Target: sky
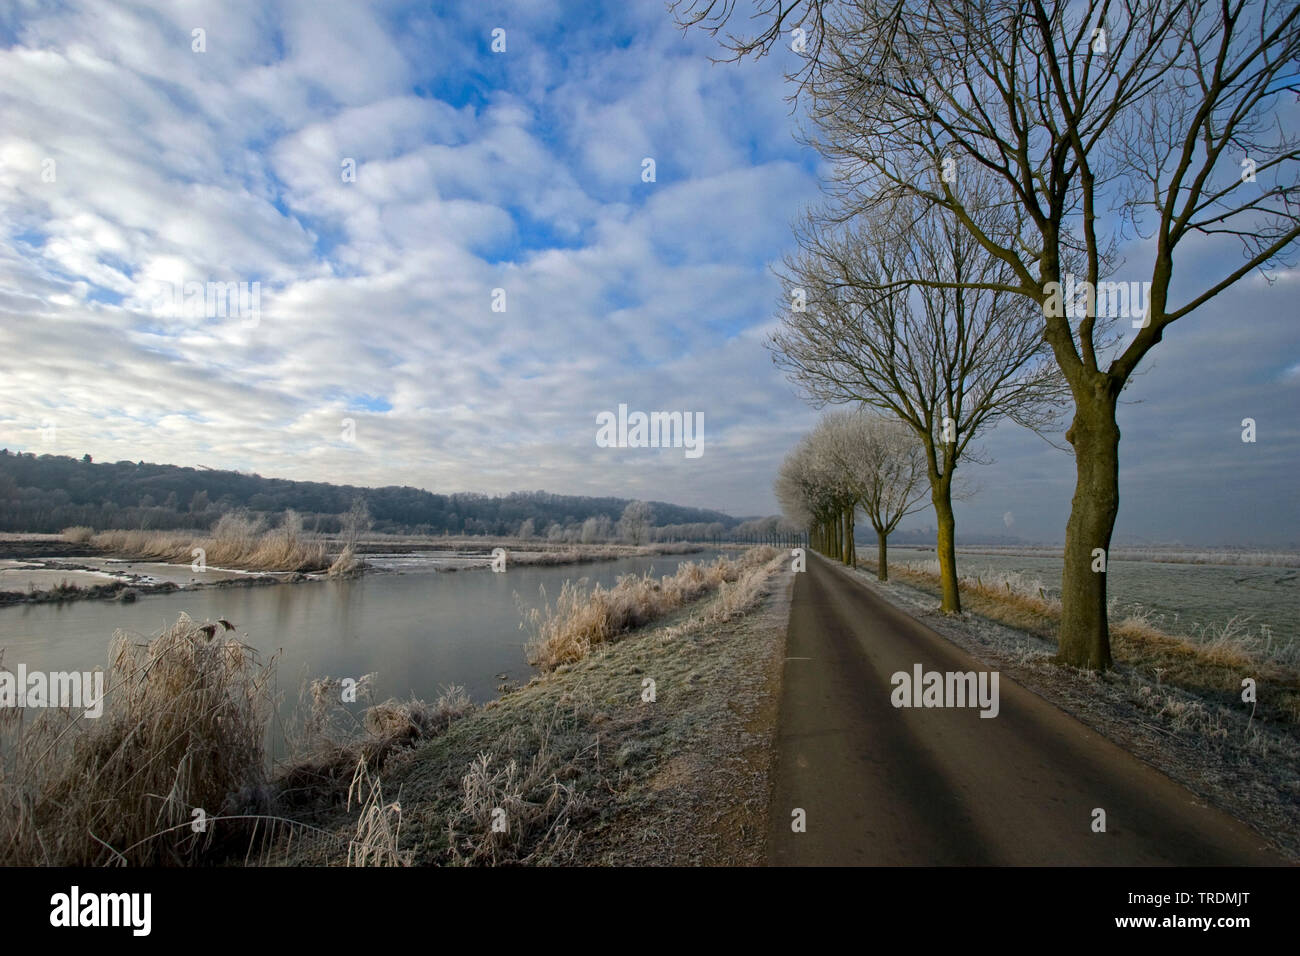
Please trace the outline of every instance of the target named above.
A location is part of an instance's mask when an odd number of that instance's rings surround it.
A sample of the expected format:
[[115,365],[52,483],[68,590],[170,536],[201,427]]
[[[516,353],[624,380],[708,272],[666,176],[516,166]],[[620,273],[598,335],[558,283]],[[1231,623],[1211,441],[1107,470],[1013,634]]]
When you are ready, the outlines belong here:
[[[783,73],[796,56],[787,50],[747,64],[711,64],[715,40],[679,31],[659,0],[619,3],[210,3],[18,2],[0,10],[0,444],[15,450],[237,469],[274,477],[492,493],[528,490],[666,500],[746,516],[776,512],[771,485],[781,459],[819,415],[774,366],[764,341],[777,328],[780,288],[771,268],[795,247],[790,226],[818,195],[822,161],[800,143]],[[1254,276],[1171,328],[1124,396],[1119,542],[1299,547],[1300,337],[1297,273],[1281,269],[1270,284]],[[968,469],[974,493],[958,507],[958,538],[999,535],[1047,543],[1062,540],[1073,486],[1073,459],[1031,432],[1005,425],[982,442],[990,463]],[[597,415],[618,408],[703,414],[704,452],[598,446]],[[246,283],[239,313],[216,316],[183,300],[186,283]],[[1225,254],[1209,246],[1191,248],[1182,275],[1193,279]],[[1240,441],[1244,417],[1256,419],[1257,442]],[[934,526],[923,512],[903,527]]]

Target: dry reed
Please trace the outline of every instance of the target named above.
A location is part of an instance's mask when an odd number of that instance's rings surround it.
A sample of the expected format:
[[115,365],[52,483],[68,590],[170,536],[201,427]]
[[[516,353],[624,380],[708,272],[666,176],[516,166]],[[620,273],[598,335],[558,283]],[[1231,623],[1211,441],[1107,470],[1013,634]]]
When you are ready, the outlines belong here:
[[613,587],[588,586],[565,581],[553,607],[548,604],[524,612],[521,627],[529,631],[531,636],[527,649],[529,661],[544,671],[581,660],[594,648],[627,631],[668,614],[708,593],[738,581],[748,572],[771,561],[777,552],[768,546],[749,549],[736,561],[722,556],[708,564],[693,562],[682,564],[674,575],[666,575],[657,579],[649,575],[621,575]]
[[323,541],[307,539],[302,532],[300,520],[290,511],[280,527],[266,531],[259,520],[242,513],[233,512],[222,516],[208,535],[142,530],[112,530],[95,533],[87,539],[84,528],[71,528],[64,531],[69,540],[89,544],[106,552],[137,559],[189,564],[200,559],[209,567],[259,571],[320,571],[331,567],[327,546]]
[[255,816],[268,802],[264,740],[272,706],[269,683],[274,665],[260,663],[253,648],[217,633],[218,625],[198,625],[185,616],[148,644],[137,644],[119,633],[111,647],[103,716],[94,719],[65,709],[43,711],[28,724],[5,728],[12,740],[0,771],[0,860],[11,865],[187,864],[200,861],[213,847],[243,833],[240,823],[213,822],[223,816]]
[[[1300,724],[1300,648],[1294,638],[1277,639],[1267,627],[1251,630],[1247,619],[1239,615],[1219,624],[1177,624],[1183,634],[1168,633],[1171,624],[1161,615],[1138,606],[1121,609],[1116,602],[1110,604],[1111,651],[1116,661],[1191,691],[1210,693],[1225,701],[1240,694],[1242,676],[1251,676],[1268,692],[1269,712],[1286,721]],[[965,609],[1025,632],[1055,641],[1061,615],[1061,603],[1033,577],[1016,572],[982,572],[977,576],[960,576],[959,584]],[[900,580],[935,594],[939,585],[937,561],[911,562],[892,568]]]
[[569,826],[585,804],[573,787],[560,782],[558,772],[562,763],[550,745],[558,712],[553,712],[549,718],[536,717],[529,723],[528,732],[515,735],[537,737],[536,752],[524,763],[512,758],[503,762],[490,752],[481,753],[470,764],[461,781],[461,803],[449,814],[447,823],[450,861],[453,865],[562,864],[570,860],[578,836]]

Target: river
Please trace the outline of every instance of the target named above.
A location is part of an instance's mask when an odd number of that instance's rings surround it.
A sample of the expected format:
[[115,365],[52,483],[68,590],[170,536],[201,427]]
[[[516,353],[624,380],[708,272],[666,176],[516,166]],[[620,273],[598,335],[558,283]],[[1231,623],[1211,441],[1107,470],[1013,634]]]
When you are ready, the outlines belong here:
[[481,569],[450,572],[433,570],[440,558],[431,555],[427,564],[410,554],[385,564],[404,568],[400,573],[373,573],[354,578],[243,587],[193,589],[142,595],[133,604],[89,599],[59,604],[26,604],[0,608],[0,642],[5,670],[24,662],[31,671],[87,670],[107,664],[107,649],[118,628],[145,641],[173,623],[183,611],[199,622],[225,618],[236,625],[239,636],[265,656],[278,652],[277,685],[282,696],[281,719],[296,706],[303,681],[327,675],[341,679],[375,672],[374,699],[417,697],[432,701],[447,684],[462,684],[477,703],[496,696],[501,674],[523,684],[535,673],[523,654],[528,634],[520,628],[520,607],[540,607],[542,587],[552,601],[566,580],[582,579],[611,586],[622,573],[672,574],[683,561],[713,560],[718,551],[691,554],[626,558],[579,565],[509,568],[503,574]]

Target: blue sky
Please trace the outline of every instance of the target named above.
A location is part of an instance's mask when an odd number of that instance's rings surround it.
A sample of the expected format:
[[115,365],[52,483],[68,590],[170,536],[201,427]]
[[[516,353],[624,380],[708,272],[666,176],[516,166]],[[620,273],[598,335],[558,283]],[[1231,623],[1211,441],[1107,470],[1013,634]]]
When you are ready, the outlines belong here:
[[[531,489],[665,499],[747,515],[775,511],[770,485],[780,459],[817,416],[773,367],[762,342],[774,327],[779,289],[769,267],[792,248],[790,225],[818,192],[819,159],[797,144],[779,55],[739,66],[710,64],[713,40],[676,31],[661,3],[568,4],[542,1],[512,4],[22,3],[0,15],[0,444],[27,450],[237,468],[283,477],[491,492]],[[1274,545],[1300,542],[1295,484],[1300,358],[1295,274],[1282,270],[1273,286],[1252,279],[1172,329],[1126,395],[1119,540]],[[1034,436],[1007,426],[985,442],[995,463],[969,472],[980,492],[959,509],[959,530],[1059,541],[1072,491],[1072,461]],[[598,449],[594,416],[623,402],[632,409],[704,412],[705,455],[689,460],[677,449]],[[158,313],[159,289],[191,282],[261,282],[259,319]],[[1238,422],[1257,418],[1260,441],[1243,446]],[[494,28],[505,29],[506,52],[491,52]],[[506,312],[492,311],[493,289],[506,290]],[[655,160],[656,182],[641,181],[644,158]],[[206,52],[192,50],[193,29],[206,30]],[[355,161],[355,183],[341,177],[344,161]]]

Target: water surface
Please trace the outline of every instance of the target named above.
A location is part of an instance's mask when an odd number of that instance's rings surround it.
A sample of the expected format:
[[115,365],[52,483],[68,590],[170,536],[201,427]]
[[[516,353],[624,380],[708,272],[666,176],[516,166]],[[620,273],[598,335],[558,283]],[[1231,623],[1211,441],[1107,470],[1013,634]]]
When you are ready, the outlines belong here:
[[144,594],[133,604],[96,600],[0,607],[0,645],[6,670],[24,662],[30,670],[87,670],[107,664],[107,646],[119,628],[144,642],[174,622],[182,611],[197,621],[231,620],[241,637],[265,656],[280,653],[276,682],[284,698],[282,717],[295,705],[303,679],[327,676],[356,678],[375,671],[375,698],[415,696],[432,701],[447,684],[461,684],[477,702],[494,697],[504,678],[524,683],[535,673],[526,663],[520,607],[540,607],[542,587],[553,600],[566,580],[586,579],[608,585],[626,573],[672,574],[683,561],[713,560],[717,551],[692,554],[626,558],[588,564],[537,568],[519,566],[500,574],[481,569],[454,571],[434,570],[445,563],[442,553],[421,564],[416,555],[401,556],[402,573],[376,573],[355,578]]

